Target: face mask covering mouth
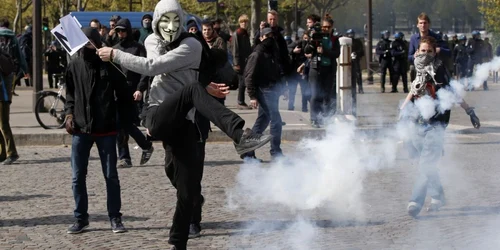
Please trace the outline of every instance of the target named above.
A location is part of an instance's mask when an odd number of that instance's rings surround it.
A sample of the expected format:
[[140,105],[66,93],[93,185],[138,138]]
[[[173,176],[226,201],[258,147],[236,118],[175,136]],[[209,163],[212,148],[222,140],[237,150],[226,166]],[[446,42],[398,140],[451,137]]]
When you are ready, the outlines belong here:
[[151,21],[147,21],[143,20],[142,22],[142,26],[147,29],[150,29],[152,25],[151,26]]

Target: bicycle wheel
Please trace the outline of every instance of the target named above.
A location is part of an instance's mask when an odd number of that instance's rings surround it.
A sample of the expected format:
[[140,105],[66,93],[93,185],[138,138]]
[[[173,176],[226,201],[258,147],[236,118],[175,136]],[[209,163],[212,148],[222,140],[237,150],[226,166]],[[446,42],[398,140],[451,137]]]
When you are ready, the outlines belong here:
[[55,129],[62,128],[66,125],[64,124],[65,118],[65,113],[64,109],[66,100],[61,95],[59,98],[57,92],[43,92],[41,96],[37,99],[35,111],[35,115],[37,120],[41,127],[48,129]]

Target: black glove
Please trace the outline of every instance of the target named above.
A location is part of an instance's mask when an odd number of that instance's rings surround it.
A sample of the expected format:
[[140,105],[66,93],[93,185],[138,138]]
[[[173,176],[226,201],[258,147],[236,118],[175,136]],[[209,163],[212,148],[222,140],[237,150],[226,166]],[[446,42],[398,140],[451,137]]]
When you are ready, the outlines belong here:
[[476,115],[473,107],[469,107],[466,111],[467,115],[469,115],[470,116],[471,122],[474,127],[474,128],[479,129],[480,127],[480,121],[478,117]]

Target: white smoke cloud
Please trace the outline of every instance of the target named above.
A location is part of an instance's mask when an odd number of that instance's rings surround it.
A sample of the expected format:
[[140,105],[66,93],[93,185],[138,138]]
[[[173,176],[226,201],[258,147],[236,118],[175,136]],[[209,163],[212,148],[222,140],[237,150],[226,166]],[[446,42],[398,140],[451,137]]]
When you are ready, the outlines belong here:
[[[336,122],[326,127],[326,135],[320,139],[306,139],[297,144],[298,152],[287,152],[287,159],[271,163],[269,167],[263,167],[258,163],[249,163],[242,165],[237,176],[235,187],[227,191],[229,208],[234,209],[244,207],[249,211],[257,211],[261,213],[270,207],[278,207],[286,209],[297,218],[283,233],[289,240],[290,246],[267,245],[261,249],[307,249],[317,234],[316,226],[307,220],[308,212],[319,209],[329,214],[331,220],[350,218],[359,221],[364,219],[364,202],[362,196],[364,179],[372,172],[394,166],[398,149],[398,143],[409,140],[414,131],[414,125],[410,123],[400,122],[390,134],[382,134],[368,142],[363,140],[359,137],[353,124],[341,122]],[[440,99],[435,100],[427,96],[420,98],[414,103],[410,103],[404,111],[406,115],[413,118],[420,114],[426,119],[432,117],[436,111],[443,112],[460,103],[467,93],[465,84],[461,81],[451,80],[449,88],[442,88],[436,93]],[[500,58],[496,57],[492,62],[478,66],[473,77],[464,81],[472,82],[475,87],[479,87],[488,78],[489,70],[500,68]],[[255,223],[248,227],[249,234],[265,231],[267,225]]]

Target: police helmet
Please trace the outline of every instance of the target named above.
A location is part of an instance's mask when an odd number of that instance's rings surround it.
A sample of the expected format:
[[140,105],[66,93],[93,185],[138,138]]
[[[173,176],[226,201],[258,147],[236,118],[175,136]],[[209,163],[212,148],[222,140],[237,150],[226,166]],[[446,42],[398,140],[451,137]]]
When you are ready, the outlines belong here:
[[353,37],[355,36],[355,31],[352,29],[348,29],[346,32],[346,34],[347,36],[352,38]]
[[402,32],[398,32],[394,34],[394,38],[397,39],[401,39],[405,36],[404,35]]
[[458,37],[458,40],[461,40],[466,41],[467,39],[467,38],[464,34],[460,34]]

